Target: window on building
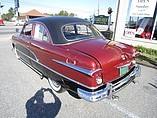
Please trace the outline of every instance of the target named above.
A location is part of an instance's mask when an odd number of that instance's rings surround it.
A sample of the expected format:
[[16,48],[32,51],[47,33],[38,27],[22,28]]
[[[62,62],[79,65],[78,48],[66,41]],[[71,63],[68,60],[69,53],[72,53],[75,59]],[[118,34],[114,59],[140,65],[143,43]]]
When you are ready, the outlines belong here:
[[139,38],[151,40],[157,40],[154,35],[156,34],[155,25],[156,25],[155,21],[157,12],[156,7],[156,0],[130,0],[128,12],[128,15],[126,21],[124,32],[124,36],[126,37],[135,38]]

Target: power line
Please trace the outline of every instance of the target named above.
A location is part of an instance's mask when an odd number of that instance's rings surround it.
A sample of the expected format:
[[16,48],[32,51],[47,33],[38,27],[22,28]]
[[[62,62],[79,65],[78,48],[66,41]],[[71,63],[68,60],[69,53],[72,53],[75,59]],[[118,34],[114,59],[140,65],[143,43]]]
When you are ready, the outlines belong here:
[[[89,11],[78,9],[72,9],[64,7],[65,8],[62,7],[54,6],[42,4],[30,2],[26,2],[18,1],[20,2],[20,6],[23,5],[24,6],[28,6],[41,7],[41,6],[47,8],[55,9],[59,9],[63,10],[66,9],[64,10],[76,11],[88,13],[91,13],[91,11]],[[4,0],[6,1],[2,0],[1,1],[8,4],[9,3],[10,4],[14,4],[14,0]]]

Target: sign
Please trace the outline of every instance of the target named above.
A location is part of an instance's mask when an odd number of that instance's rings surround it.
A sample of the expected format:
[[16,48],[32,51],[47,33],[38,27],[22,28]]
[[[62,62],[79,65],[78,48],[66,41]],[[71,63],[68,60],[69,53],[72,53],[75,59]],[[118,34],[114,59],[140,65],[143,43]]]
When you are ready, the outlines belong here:
[[[124,66],[126,67],[121,67],[120,70],[120,76],[128,72],[128,66]],[[123,81],[125,81],[126,79],[126,81],[130,78],[126,77]]]
[[108,16],[102,15],[98,15],[100,16],[94,16],[94,24],[107,25],[108,25]]
[[124,35],[124,36],[129,37],[130,37],[134,38],[135,36],[136,29],[125,28]]
[[14,0],[15,6],[15,8],[19,8],[19,0]]
[[130,8],[131,12],[130,10],[130,16],[139,17],[153,17],[154,12],[157,0],[132,0],[131,9]]

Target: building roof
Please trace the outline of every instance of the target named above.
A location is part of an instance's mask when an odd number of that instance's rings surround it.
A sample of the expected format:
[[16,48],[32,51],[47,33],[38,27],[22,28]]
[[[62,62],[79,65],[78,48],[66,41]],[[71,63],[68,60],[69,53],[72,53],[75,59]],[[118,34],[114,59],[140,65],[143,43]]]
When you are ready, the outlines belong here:
[[48,16],[44,14],[43,14],[38,11],[34,9],[30,11],[25,13],[24,14],[28,16]]

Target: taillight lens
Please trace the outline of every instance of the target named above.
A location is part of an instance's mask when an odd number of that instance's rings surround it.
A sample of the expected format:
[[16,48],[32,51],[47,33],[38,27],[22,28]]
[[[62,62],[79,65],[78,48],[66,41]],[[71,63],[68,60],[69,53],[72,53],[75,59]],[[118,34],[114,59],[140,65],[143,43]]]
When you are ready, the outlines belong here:
[[94,77],[97,84],[99,85],[103,83],[102,74],[104,71],[102,69],[98,69],[92,73],[92,77]]
[[140,53],[138,52],[136,52],[132,54],[132,57],[136,57],[140,56]]
[[94,77],[100,75],[104,72],[102,69],[97,69],[97,70],[93,72],[91,76]]
[[98,76],[96,79],[96,81],[98,85],[102,84],[103,81],[101,77]]

